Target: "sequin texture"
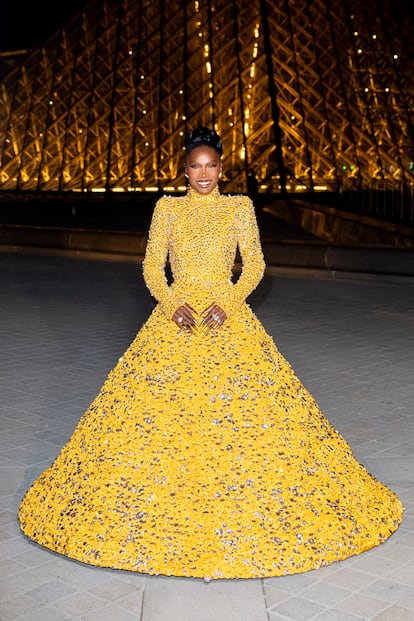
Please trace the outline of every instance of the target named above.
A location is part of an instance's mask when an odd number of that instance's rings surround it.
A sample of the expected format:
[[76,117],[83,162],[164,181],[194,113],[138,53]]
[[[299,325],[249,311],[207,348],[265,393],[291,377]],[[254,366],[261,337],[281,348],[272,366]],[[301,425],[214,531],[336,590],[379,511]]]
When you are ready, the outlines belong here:
[[[152,574],[200,577],[206,579],[274,576],[307,571],[357,554],[386,540],[401,522],[403,509],[396,495],[359,465],[346,441],[335,431],[245,301],[263,276],[264,264],[253,206],[245,196],[223,196],[217,190],[202,196],[190,190],[185,197],[162,197],[154,211],[144,265],[144,278],[158,305],[109,375],[56,460],[31,486],[19,507],[19,518],[23,532],[36,542],[59,553],[90,564]],[[213,302],[219,304],[229,317],[222,326],[209,332],[200,325],[200,313]],[[170,319],[178,306],[187,301],[198,313],[195,331],[182,330]],[[235,283],[232,273],[237,245],[243,262],[242,276]],[[169,284],[165,276],[166,257],[170,260],[174,282]]]

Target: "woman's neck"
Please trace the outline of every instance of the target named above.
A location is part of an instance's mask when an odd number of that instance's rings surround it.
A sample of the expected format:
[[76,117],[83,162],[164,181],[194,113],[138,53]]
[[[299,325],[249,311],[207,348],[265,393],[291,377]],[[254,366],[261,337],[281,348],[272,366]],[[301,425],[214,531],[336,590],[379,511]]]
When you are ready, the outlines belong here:
[[198,192],[191,187],[187,190],[187,195],[192,201],[203,202],[209,202],[216,201],[220,195],[220,191],[217,185],[212,191],[207,194],[203,194]]

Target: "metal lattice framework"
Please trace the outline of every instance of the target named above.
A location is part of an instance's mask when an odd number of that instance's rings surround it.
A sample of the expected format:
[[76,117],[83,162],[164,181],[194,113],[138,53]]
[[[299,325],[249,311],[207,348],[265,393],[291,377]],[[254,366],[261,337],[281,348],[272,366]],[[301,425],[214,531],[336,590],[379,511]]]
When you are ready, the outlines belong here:
[[96,0],[6,77],[0,86],[0,190],[109,190],[179,189],[183,184],[183,137],[188,129],[200,124],[216,127],[223,137],[228,190],[245,191],[248,168],[253,168],[263,187],[271,191],[324,188],[332,189],[367,188],[377,179],[392,187],[413,184],[414,136],[414,70],[413,66],[414,28],[403,7],[403,0],[385,2],[346,0],[157,0]]

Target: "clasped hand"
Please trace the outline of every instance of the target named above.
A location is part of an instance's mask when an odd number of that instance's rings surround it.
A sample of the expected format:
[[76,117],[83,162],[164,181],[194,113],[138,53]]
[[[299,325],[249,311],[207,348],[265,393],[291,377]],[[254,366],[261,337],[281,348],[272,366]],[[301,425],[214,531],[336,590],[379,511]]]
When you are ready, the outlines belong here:
[[[201,313],[201,318],[202,316],[201,326],[209,330],[216,328],[223,324],[227,317],[226,313],[217,304],[213,303]],[[179,327],[192,330],[196,325],[195,315],[198,313],[188,304],[186,303],[177,309],[172,317],[172,319]]]

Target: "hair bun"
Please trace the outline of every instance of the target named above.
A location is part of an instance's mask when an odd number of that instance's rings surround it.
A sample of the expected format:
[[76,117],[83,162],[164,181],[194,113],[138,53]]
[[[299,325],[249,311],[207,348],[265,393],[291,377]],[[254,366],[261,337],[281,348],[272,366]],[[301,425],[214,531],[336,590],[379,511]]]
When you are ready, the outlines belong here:
[[201,146],[208,146],[214,149],[220,157],[222,154],[222,140],[215,130],[202,126],[200,126],[188,132],[186,140],[186,149],[187,155],[195,148]]

